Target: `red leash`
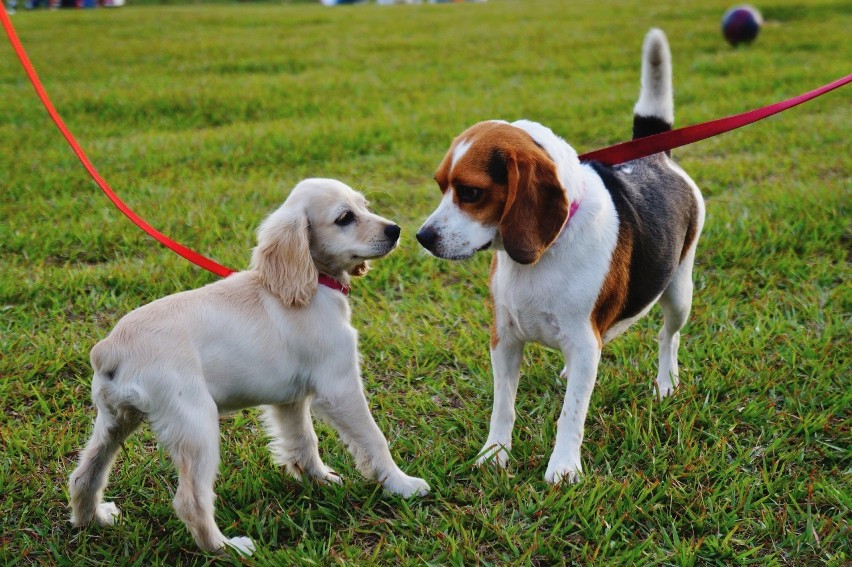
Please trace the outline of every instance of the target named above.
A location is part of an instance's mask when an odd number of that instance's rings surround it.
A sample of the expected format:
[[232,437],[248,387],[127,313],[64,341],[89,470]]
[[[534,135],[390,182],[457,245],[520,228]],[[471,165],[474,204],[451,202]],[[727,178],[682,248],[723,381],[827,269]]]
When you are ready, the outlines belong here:
[[[621,163],[679,147],[717,135],[752,123],[817,97],[852,81],[852,74],[827,85],[799,96],[759,109],[705,123],[666,132],[634,140],[580,155],[582,161],[597,161],[610,165]],[[64,123],[51,102],[18,38],[10,18],[4,9],[0,8],[0,19],[10,41],[36,92],[52,119],[90,175],[115,206],[140,228],[164,245],[191,262],[219,276],[225,277],[235,272],[172,240],[152,227],[132,211],[116,194],[96,170]]]
[[0,18],[11,43],[32,84],[50,116],[86,170],[115,206],[140,228],[164,245],[193,263],[223,278],[235,272],[232,269],[225,267],[206,257],[174,241],[158,231],[133,212],[116,194],[105,180],[101,177],[71,133],[66,126],[51,102],[34,69],[16,33],[6,10],[0,7]]
[[614,165],[680,147],[745,126],[798,105],[852,82],[852,73],[827,85],[787,100],[758,109],[716,120],[665,132],[629,141],[580,155],[580,161],[596,161],[609,165]]

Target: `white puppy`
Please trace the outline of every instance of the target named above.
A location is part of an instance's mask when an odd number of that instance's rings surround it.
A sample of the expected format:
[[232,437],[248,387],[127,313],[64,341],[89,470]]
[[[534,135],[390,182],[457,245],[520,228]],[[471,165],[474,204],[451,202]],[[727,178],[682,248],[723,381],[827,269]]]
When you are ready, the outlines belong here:
[[321,482],[339,482],[339,477],[321,461],[310,408],[328,420],[351,451],[360,470],[390,492],[407,497],[426,494],[430,487],[421,479],[405,475],[393,461],[386,440],[371,416],[360,378],[356,331],[351,325],[347,298],[349,275],[365,273],[367,260],[387,255],[398,242],[400,227],[368,211],[365,198],[338,180],[312,179],[299,183],[283,205],[262,222],[249,269],[199,289],[164,297],[123,317],[109,336],[91,350],[93,372],[92,397],[98,410],[94,431],[69,482],[73,525],[112,524],[119,512],[114,504],[101,501],[109,470],[123,441],[146,419],[175,462],[180,478],[173,505],[201,549],[212,552],[228,546],[249,555],[255,547],[248,537],[225,538],[214,521],[214,482],[219,466],[218,415],[222,413],[265,403],[265,420],[275,460],[299,479],[303,473]]

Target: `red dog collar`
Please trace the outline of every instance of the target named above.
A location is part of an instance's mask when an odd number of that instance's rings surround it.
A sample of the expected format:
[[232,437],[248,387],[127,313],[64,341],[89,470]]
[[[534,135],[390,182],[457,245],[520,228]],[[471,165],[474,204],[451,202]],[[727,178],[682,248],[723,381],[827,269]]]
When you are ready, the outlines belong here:
[[318,279],[319,284],[341,292],[343,295],[348,297],[350,292],[350,286],[345,284],[334,278],[325,274],[319,274]]

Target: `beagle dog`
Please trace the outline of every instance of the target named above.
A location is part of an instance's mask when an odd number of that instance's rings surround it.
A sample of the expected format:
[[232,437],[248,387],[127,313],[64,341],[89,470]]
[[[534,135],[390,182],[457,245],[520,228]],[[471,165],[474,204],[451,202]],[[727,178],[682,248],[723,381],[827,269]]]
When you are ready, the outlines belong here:
[[221,551],[227,547],[249,556],[256,548],[249,537],[224,537],[214,520],[214,481],[219,469],[219,414],[262,404],[273,459],[295,478],[311,478],[321,483],[341,483],[340,477],[321,460],[311,412],[327,419],[353,454],[358,469],[392,493],[405,497],[427,494],[429,487],[424,480],[406,475],[394,462],[386,440],[370,413],[360,374],[356,330],[350,325],[349,276],[364,274],[368,261],[388,254],[398,245],[400,226],[369,211],[364,196],[334,179],[309,179],[297,184],[285,202],[261,224],[249,269],[200,288],[162,298],[126,314],[107,337],[92,348],[92,398],[98,409],[93,431],[69,483],[73,525],[112,525],[120,512],[114,503],[102,501],[109,471],[124,440],[146,420],[174,461],[179,479],[173,506],[202,551]]
[[[545,474],[547,482],[576,481],[582,472],[580,450],[586,417],[603,345],[623,332],[659,301],[665,322],[659,334],[659,366],[656,384],[658,396],[670,395],[678,383],[677,352],[680,332],[689,314],[693,288],[691,272],[705,213],[702,195],[694,182],[665,152],[612,167],[594,162],[580,162],[574,149],[544,125],[524,120],[515,122],[485,121],[470,127],[455,139],[434,176],[444,197],[416,235],[421,245],[438,258],[462,260],[488,248],[495,250],[489,276],[494,315],[491,336],[491,355],[494,379],[494,402],[489,433],[477,464],[491,461],[504,468],[511,448],[516,396],[523,346],[532,341],[562,351],[566,362],[561,377],[568,382],[563,407],[558,419],[555,446]],[[643,44],[641,93],[634,109],[633,138],[671,130],[673,120],[671,57],[666,37],[661,30],[651,29]]]

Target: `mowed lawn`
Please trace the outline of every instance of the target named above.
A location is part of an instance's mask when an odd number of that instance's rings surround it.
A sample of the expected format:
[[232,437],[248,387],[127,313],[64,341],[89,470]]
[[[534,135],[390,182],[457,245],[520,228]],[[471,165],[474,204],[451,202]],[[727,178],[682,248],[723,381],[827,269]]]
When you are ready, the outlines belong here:
[[[581,483],[554,487],[543,481],[564,389],[560,354],[530,344],[526,351],[512,459],[507,472],[472,467],[487,432],[492,395],[489,354],[488,252],[462,264],[439,261],[422,252],[412,235],[440,198],[431,176],[453,137],[478,120],[532,118],[550,126],[581,152],[625,140],[638,90],[641,40],[649,26],[663,27],[674,51],[676,124],[687,125],[755,108],[817,87],[852,71],[852,12],[843,0],[775,0],[762,7],[767,22],[754,46],[732,50],[718,28],[728,0],[660,2],[631,1],[496,0],[483,4],[324,8],[313,4],[254,4],[129,7],[120,10],[20,12],[12,18],[56,106],[105,178],[142,217],[176,240],[235,268],[246,268],[257,225],[304,176],[337,177],[367,194],[375,211],[402,224],[403,244],[352,287],[353,322],[360,332],[363,377],[373,411],[403,469],[430,482],[430,496],[403,502],[362,477],[331,428],[319,425],[323,459],[346,478],[342,487],[295,482],[272,464],[255,410],[221,419],[222,460],[216,517],[226,536],[249,535],[260,547],[254,559],[223,561],[261,565],[324,564],[849,564],[852,497],[850,343],[850,146],[852,86],[747,128],[675,151],[675,156],[705,192],[708,215],[697,258],[693,313],[680,341],[681,387],[663,403],[655,400],[657,309],[605,350],[586,426]],[[123,314],[156,298],[217,280],[151,240],[113,208],[82,169],[38,102],[7,42],[0,43],[0,400],[1,564],[8,565],[193,565],[217,561],[199,552],[170,506],[177,473],[146,427],[130,439],[119,456],[106,495],[124,511],[118,526],[72,530],[65,484],[92,426],[89,350]]]

